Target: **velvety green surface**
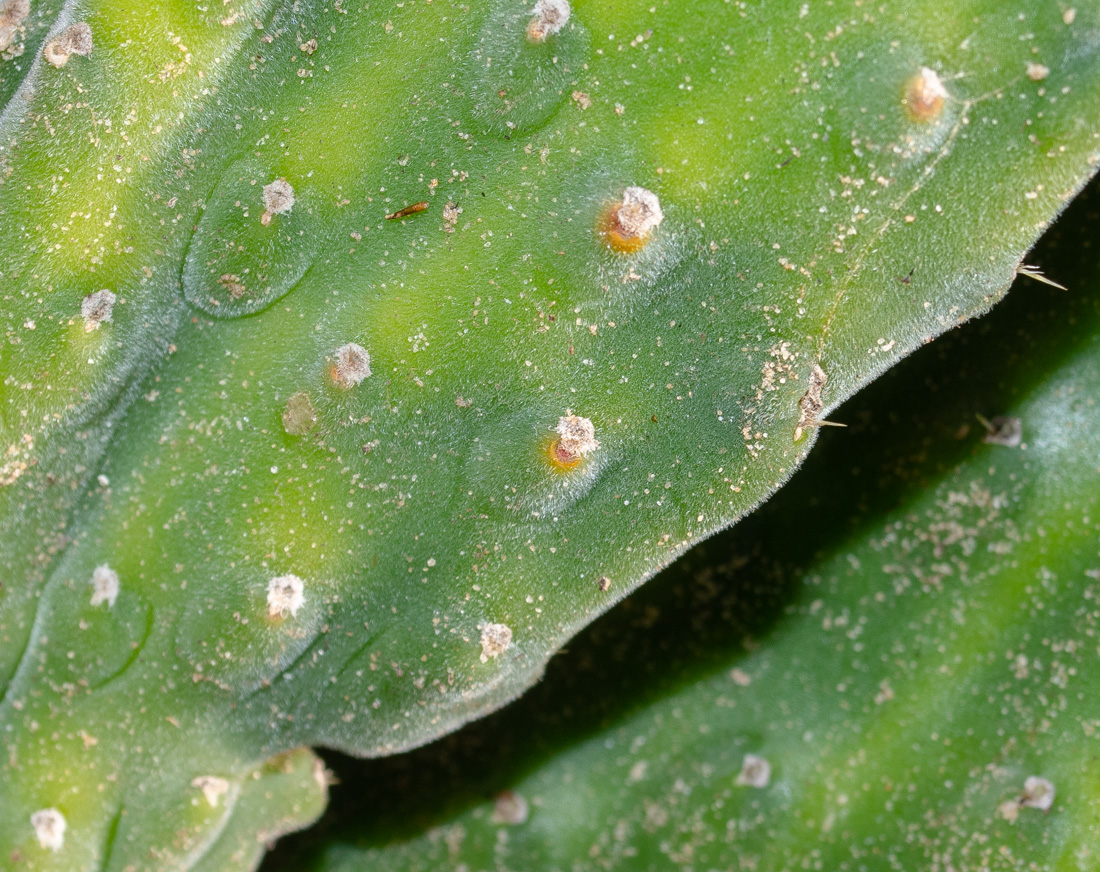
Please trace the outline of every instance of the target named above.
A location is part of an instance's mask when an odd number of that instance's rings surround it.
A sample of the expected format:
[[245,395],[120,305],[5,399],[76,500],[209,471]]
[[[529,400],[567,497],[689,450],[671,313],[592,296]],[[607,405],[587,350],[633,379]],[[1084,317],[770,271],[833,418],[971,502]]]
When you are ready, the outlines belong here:
[[[998,310],[917,355],[836,412],[851,429],[828,435],[795,480],[758,514],[694,551],[575,639],[551,664],[543,682],[515,705],[427,748],[380,762],[333,758],[340,784],[320,829],[289,839],[262,869],[361,872],[372,870],[697,870],[1092,869],[1098,854],[1100,687],[1100,453],[1095,433],[1100,420],[1100,269],[1095,258],[1100,196],[1075,204],[1034,256],[1072,284],[1068,293],[1022,280]],[[984,443],[978,416],[1020,416],[1023,441],[1016,447]],[[1057,791],[1050,811],[1019,804],[1029,777],[1047,778]],[[510,790],[525,798],[529,814],[523,824],[493,821],[498,797]],[[765,757],[772,771],[764,788],[736,784],[746,753]]]
[[[110,866],[198,863],[222,825],[190,784],[207,773],[240,780],[271,756],[312,742],[377,756],[420,744],[497,707],[533,682],[551,655],[580,628],[695,541],[740,517],[788,478],[814,438],[796,439],[800,402],[815,364],[826,372],[825,411],[913,348],[999,298],[1029,244],[1093,170],[1100,142],[1100,10],[1084,5],[1071,17],[1055,2],[823,4],[576,2],[569,26],[540,47],[525,43],[517,3],[133,2],[33,3],[17,56],[0,62],[6,104],[0,112],[0,576],[0,857],[18,856],[23,868],[99,868],[111,843]],[[628,184],[657,192],[666,218],[639,254],[610,252],[595,228]],[[571,412],[593,420],[600,447],[573,471],[554,471],[544,449],[559,418]],[[354,388],[336,389],[327,375],[334,350],[352,341],[369,350],[373,375]],[[939,113],[921,121],[902,102],[924,66],[935,71],[949,93]],[[90,25],[95,50],[55,69],[40,48],[77,21]],[[304,603],[291,614],[269,618],[267,584],[288,573],[304,579]],[[69,824],[64,850],[41,849],[28,820],[42,808],[59,808]],[[86,331],[80,301],[105,287],[118,296],[111,321]],[[295,207],[263,223],[263,187],[282,177],[294,188]],[[301,436],[283,428],[288,399],[308,393],[317,423]],[[92,606],[90,578],[104,564],[121,577],[117,601]],[[509,650],[484,661],[480,636],[488,623],[512,630]],[[421,200],[428,210],[397,221],[384,216]]]

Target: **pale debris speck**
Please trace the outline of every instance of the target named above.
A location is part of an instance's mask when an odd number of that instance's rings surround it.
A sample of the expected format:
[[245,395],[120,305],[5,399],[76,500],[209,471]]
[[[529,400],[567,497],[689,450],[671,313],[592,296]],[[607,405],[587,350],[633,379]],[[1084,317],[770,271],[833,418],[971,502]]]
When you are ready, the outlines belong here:
[[1025,780],[1024,793],[1019,802],[1021,807],[1034,808],[1044,812],[1049,811],[1053,805],[1055,797],[1055,788],[1052,782],[1045,778],[1037,776],[1030,776]]
[[230,783],[225,779],[220,777],[207,775],[197,777],[191,781],[191,786],[201,790],[208,804],[212,807],[218,807],[220,798],[229,791]]
[[348,343],[337,349],[335,353],[335,364],[333,368],[333,379],[339,386],[350,388],[358,384],[371,375],[370,356],[366,349],[356,343]]
[[284,429],[288,435],[297,436],[304,436],[316,426],[318,418],[311,401],[309,394],[305,392],[298,392],[289,397],[281,417]]
[[568,0],[538,0],[532,11],[532,17],[527,29],[528,39],[536,43],[544,42],[549,37],[561,31],[569,21],[571,14],[571,8]]
[[118,573],[105,564],[96,567],[93,572],[91,582],[93,590],[90,602],[91,607],[97,607],[106,603],[109,610],[114,605],[120,590],[120,579]]
[[274,215],[290,212],[295,202],[293,187],[284,179],[280,178],[275,180],[264,187],[262,192],[265,211],[261,216],[261,222],[264,226],[269,225]]
[[304,582],[299,576],[289,574],[271,579],[268,585],[267,594],[267,601],[270,618],[286,617],[287,613],[294,617],[304,603]]
[[491,658],[496,658],[511,646],[513,635],[511,628],[504,624],[488,623],[482,629],[480,640],[482,649],[480,660],[483,664]]
[[663,221],[663,212],[656,194],[641,186],[631,186],[624,189],[621,204],[617,211],[617,221],[620,232],[626,237],[641,238],[645,237]]
[[599,448],[599,443],[594,437],[595,430],[593,422],[589,419],[570,414],[559,418],[556,431],[559,435],[558,448],[561,453],[572,457],[582,457]]
[[57,37],[49,41],[43,49],[43,55],[50,64],[58,68],[65,66],[73,54],[84,56],[91,55],[93,48],[93,40],[91,28],[86,22],[78,22],[70,26]]
[[85,323],[85,331],[90,332],[98,329],[101,323],[112,321],[113,309],[118,297],[111,291],[104,289],[85,296],[81,304],[81,315]]
[[47,808],[35,812],[31,815],[30,821],[41,847],[57,852],[63,847],[64,839],[67,823],[63,814],[57,808]]
[[996,814],[1011,824],[1015,823],[1019,815],[1020,805],[1016,799],[1003,801],[996,809]]
[[444,222],[444,228],[446,232],[454,232],[459,216],[462,210],[453,202],[448,202],[444,207],[442,214],[442,218]]
[[743,759],[742,768],[735,780],[735,784],[739,786],[747,786],[755,788],[766,788],[770,782],[771,768],[769,763],[764,757],[752,754],[746,754]]
[[503,824],[518,825],[526,822],[529,815],[529,807],[525,797],[513,791],[505,791],[496,797],[493,811],[491,815],[491,822],[495,824]]
[[1037,82],[1046,79],[1050,73],[1050,68],[1042,64],[1033,62],[1028,62],[1026,69],[1026,73],[1029,79]]

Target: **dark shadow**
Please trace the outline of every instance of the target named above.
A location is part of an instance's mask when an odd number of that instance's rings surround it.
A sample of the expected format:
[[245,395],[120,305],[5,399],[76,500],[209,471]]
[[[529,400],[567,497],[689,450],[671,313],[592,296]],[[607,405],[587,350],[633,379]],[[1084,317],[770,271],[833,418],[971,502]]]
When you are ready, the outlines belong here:
[[[834,550],[942,476],[979,447],[985,431],[977,416],[993,417],[1010,408],[1080,344],[1080,338],[1100,332],[1100,271],[1091,242],[1100,228],[1100,189],[1094,184],[1067,212],[1028,259],[1071,287],[1066,292],[1021,276],[1008,298],[988,316],[923,348],[831,415],[849,429],[825,431],[804,467],[774,499],[740,524],[702,544],[577,636],[549,665],[544,680],[511,706],[425,748],[391,758],[362,761],[326,751],[325,758],[339,779],[328,813],[313,830],[284,839],[261,867],[266,872],[306,869],[324,846],[338,840],[370,846],[411,838],[510,787],[548,756],[588,737],[673,689],[730,666],[741,653],[761,643],[799,597],[802,568]],[[919,276],[913,277],[913,294],[919,294]]]

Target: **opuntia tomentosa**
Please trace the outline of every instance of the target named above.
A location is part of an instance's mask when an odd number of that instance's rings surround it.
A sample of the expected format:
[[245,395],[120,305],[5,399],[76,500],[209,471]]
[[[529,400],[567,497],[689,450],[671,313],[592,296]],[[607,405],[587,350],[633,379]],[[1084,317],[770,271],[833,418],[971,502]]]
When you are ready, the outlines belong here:
[[[0,5],[0,291],[5,335],[0,361],[0,735],[0,853],[26,868],[201,867],[247,812],[245,787],[269,758],[310,743],[381,755],[424,742],[515,697],[574,632],[691,544],[749,511],[791,475],[830,409],[909,350],[997,300],[1035,237],[1093,170],[1100,128],[1096,9],[1067,13],[1053,2],[973,2],[946,12],[932,1],[766,7],[721,3],[404,3],[92,0],[54,4],[8,0]],[[324,776],[277,781],[304,798],[267,833],[305,821],[320,807]]]

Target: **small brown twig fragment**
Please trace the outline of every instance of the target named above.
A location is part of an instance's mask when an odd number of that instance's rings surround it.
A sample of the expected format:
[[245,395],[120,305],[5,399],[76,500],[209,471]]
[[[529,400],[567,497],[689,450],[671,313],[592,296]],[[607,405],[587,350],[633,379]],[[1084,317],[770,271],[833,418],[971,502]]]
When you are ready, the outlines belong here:
[[422,201],[403,208],[395,212],[385,216],[386,220],[395,220],[404,218],[410,215],[424,211],[429,207],[428,201]]

